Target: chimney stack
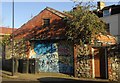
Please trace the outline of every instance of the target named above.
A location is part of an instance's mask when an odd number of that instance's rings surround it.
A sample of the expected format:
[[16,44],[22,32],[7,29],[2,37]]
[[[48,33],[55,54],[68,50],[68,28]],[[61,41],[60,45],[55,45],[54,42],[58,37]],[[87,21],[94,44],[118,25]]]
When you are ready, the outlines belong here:
[[97,3],[97,9],[101,10],[105,7],[105,3],[101,1],[100,1],[98,2]]

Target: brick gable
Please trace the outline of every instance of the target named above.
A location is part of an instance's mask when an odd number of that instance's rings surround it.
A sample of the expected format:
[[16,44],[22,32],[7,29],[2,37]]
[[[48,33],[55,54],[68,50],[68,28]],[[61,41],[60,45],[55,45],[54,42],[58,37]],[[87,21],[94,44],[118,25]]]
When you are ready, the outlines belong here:
[[[38,39],[47,37],[48,38],[53,39],[58,36],[60,36],[60,32],[64,31],[64,23],[62,19],[62,18],[66,16],[62,13],[58,12],[58,11],[51,8],[47,8],[49,7],[46,8],[37,15],[30,20],[19,28],[14,34],[15,34],[15,38],[26,38],[31,39],[29,38],[33,39],[31,38],[36,38]],[[44,24],[43,19],[45,19],[48,18],[50,19],[50,26],[48,27],[44,27]]]

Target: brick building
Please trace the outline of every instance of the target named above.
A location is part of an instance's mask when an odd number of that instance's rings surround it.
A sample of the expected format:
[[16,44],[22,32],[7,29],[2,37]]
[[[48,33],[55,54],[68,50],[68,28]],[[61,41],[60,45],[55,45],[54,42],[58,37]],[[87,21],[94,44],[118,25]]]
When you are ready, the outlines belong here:
[[22,38],[26,40],[29,40],[28,44],[29,48],[29,52],[28,50],[27,55],[26,57],[30,58],[28,59],[36,58],[38,63],[39,63],[39,67],[37,71],[38,72],[59,72],[73,74],[73,47],[67,44],[71,42],[67,42],[66,43],[64,34],[65,32],[65,21],[62,19],[69,16],[70,15],[67,15],[51,8],[48,7],[43,10],[36,16],[34,17],[22,26],[16,31],[14,35],[16,39],[20,39]]
[[108,52],[107,53],[108,61],[109,65],[108,63],[109,76],[109,79],[116,80],[114,79],[119,79],[120,81],[120,70],[119,72],[120,64],[120,57],[119,59],[120,53],[119,54],[120,50],[120,46],[119,48],[120,42],[120,23],[119,25],[120,21],[120,10],[119,12],[120,8],[120,4],[112,5],[106,6],[105,3],[100,1],[101,2],[96,3],[98,4],[98,7],[94,12],[100,19],[107,23],[108,27],[107,29],[109,33],[115,36],[117,40],[116,51],[113,47],[112,49],[114,49],[114,51],[113,53],[113,50]]
[[[22,39],[27,40],[26,48],[27,46],[28,48],[28,49],[26,53],[26,58],[31,59],[36,59],[36,63],[37,67],[36,72],[54,72],[71,74],[77,77],[99,78],[103,78],[107,79],[109,78],[108,67],[108,58],[106,53],[107,49],[110,45],[112,45],[116,44],[116,39],[111,35],[110,34],[106,36],[99,34],[96,37],[97,41],[96,42],[96,46],[88,46],[86,45],[82,47],[78,46],[74,46],[74,44],[73,43],[66,40],[65,33],[65,22],[64,18],[67,17],[71,18],[71,16],[69,15],[67,15],[54,9],[47,7],[45,9],[41,11],[38,15],[34,17],[15,31],[14,35],[15,37],[15,39]],[[103,65],[101,65],[102,63],[100,62],[103,62]],[[103,54],[103,58],[102,56]]]
[[115,4],[107,6],[106,7],[105,2],[100,1],[99,3],[98,1],[98,6],[97,10],[94,11],[95,14],[99,17],[105,22],[107,23],[108,27],[108,31],[117,38],[117,42],[120,43],[120,27],[119,29],[120,25],[119,22],[120,24],[120,10],[119,12],[120,8],[120,4],[116,4],[115,6]]

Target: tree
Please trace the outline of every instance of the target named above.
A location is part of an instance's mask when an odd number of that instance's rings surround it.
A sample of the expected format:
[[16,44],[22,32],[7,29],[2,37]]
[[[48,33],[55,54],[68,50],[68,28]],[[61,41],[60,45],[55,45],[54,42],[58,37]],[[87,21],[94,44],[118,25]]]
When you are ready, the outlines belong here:
[[[18,39],[14,40],[14,57],[17,59],[22,58],[26,58],[27,57],[25,53],[25,52],[29,51],[28,50],[25,45],[26,45],[26,42],[28,42],[23,39],[16,40]],[[11,35],[5,35],[1,41],[0,40],[0,44],[4,47],[5,50],[6,48],[6,51],[4,50],[6,58],[4,59],[10,59],[12,56],[12,48],[11,43],[12,45],[12,40]]]
[[92,7],[88,2],[87,4],[83,6],[82,3],[78,3],[75,8],[72,8],[74,9],[68,12],[66,12],[72,16],[72,18],[66,18],[67,20],[66,35],[68,39],[69,40],[73,41],[76,44],[89,44],[91,43],[91,39],[95,37],[98,33],[106,34],[107,33],[105,29],[106,28],[106,24],[96,15],[91,11],[90,10],[91,6]]

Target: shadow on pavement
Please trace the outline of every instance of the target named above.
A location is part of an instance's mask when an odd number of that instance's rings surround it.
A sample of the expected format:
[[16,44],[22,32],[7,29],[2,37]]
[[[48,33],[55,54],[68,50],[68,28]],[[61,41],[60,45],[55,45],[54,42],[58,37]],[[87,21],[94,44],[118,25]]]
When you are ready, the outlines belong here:
[[1,82],[4,83],[61,83],[63,82],[68,83],[66,82],[71,83],[120,83],[118,82],[112,82],[101,80],[93,80],[89,79],[91,80],[86,79],[88,80],[83,79],[85,80],[81,79],[83,80],[72,79],[64,78],[50,77],[43,77],[45,78],[40,78],[35,81],[29,81],[31,80],[27,81],[29,80],[18,81],[14,79],[12,80],[8,80]]
[[60,82],[58,83],[65,82],[71,82],[74,83],[72,82],[76,83],[74,82],[79,83],[110,83],[107,81],[102,81],[88,80],[84,80],[70,79],[64,78],[50,77],[46,77],[44,78],[40,78],[38,79],[40,83],[54,83],[58,82],[56,83]]

